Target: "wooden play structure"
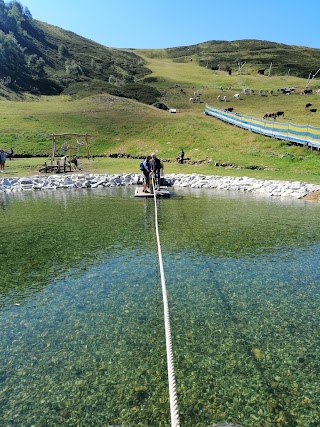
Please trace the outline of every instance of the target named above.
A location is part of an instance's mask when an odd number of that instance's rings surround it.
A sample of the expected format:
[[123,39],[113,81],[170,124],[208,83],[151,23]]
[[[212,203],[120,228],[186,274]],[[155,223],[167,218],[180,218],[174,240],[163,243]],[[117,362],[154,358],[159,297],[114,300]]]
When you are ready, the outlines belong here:
[[[93,159],[89,139],[92,135],[88,134],[72,133],[53,134],[50,135],[52,139],[52,143],[51,156],[50,162],[45,162],[45,164],[40,167],[39,171],[42,172],[49,173],[47,172],[65,173],[72,170],[72,164],[75,170],[77,169],[77,162],[81,151],[85,150],[85,157],[89,159]],[[57,153],[57,139],[61,139],[60,138],[64,140],[63,144],[61,147],[61,154],[56,161]],[[67,140],[72,138],[77,140],[72,142],[72,144],[67,142]]]

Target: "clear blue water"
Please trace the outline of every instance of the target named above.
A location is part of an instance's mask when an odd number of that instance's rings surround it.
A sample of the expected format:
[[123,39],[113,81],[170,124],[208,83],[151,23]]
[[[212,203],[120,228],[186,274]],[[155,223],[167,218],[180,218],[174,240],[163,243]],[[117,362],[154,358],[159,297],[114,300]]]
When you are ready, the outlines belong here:
[[[154,206],[152,200],[137,200],[132,197],[133,187],[116,189],[0,195],[1,243],[0,326],[0,426],[165,426],[170,424],[161,288],[154,227]],[[248,427],[264,427],[270,425],[311,427],[320,425],[320,341],[319,337],[320,285],[318,264],[320,247],[319,204],[299,200],[262,198],[240,193],[175,189],[172,199],[158,201],[159,225],[169,302],[181,425],[190,427],[232,422]]]

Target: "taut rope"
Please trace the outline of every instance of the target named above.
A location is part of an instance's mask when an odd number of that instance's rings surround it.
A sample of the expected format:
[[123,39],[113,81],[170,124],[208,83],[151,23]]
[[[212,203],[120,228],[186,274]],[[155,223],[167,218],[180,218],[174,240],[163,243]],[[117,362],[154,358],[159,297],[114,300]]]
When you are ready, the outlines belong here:
[[170,403],[171,425],[173,427],[180,427],[179,415],[178,408],[178,400],[177,396],[175,375],[174,370],[173,353],[172,344],[170,323],[168,302],[167,295],[161,249],[159,234],[158,224],[157,203],[155,191],[154,180],[153,178],[154,203],[155,207],[155,222],[158,251],[159,262],[160,272],[162,291],[164,311],[165,336],[166,340],[167,368],[168,372],[169,392]]

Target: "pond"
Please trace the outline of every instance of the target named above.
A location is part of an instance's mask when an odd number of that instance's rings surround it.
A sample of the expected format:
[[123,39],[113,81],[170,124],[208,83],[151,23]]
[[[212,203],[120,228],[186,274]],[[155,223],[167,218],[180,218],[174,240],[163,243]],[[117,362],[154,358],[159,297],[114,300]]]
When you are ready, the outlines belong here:
[[[133,199],[133,187],[109,189],[0,194],[1,243],[0,322],[0,423],[1,427],[22,426],[170,426],[170,419],[161,286],[155,232],[153,200]],[[314,427],[320,425],[320,276],[319,267],[320,245],[320,204],[299,200],[259,197],[248,194],[208,190],[174,189],[171,199],[158,200],[158,221],[169,304],[181,427],[206,426],[230,422],[248,427],[264,427],[269,425]]]

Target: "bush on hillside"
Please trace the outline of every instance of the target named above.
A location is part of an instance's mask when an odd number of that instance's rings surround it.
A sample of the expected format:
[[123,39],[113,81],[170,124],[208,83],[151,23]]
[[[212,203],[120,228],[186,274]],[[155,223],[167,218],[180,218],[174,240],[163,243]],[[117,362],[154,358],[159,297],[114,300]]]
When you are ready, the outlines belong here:
[[150,76],[152,77],[147,77],[143,79],[143,82],[146,83],[155,83],[159,81],[157,77],[154,77]]
[[128,98],[134,99],[140,102],[148,104],[152,104],[156,102],[161,96],[159,90],[151,86],[150,86],[137,83],[133,84],[128,84],[121,87],[114,87],[109,89],[108,92],[112,95]]

